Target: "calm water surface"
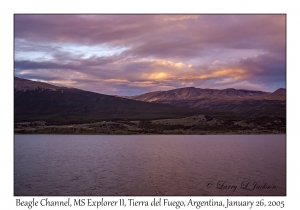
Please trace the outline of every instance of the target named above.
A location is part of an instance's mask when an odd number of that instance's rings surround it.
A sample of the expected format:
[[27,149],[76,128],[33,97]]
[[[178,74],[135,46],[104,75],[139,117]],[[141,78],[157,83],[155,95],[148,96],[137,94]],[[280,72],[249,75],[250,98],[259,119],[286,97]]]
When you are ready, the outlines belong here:
[[286,195],[286,135],[235,135],[187,136],[155,135],[108,136],[102,135],[15,135],[14,144],[14,195],[85,195],[101,196],[108,195],[150,195],[154,196],[175,195]]

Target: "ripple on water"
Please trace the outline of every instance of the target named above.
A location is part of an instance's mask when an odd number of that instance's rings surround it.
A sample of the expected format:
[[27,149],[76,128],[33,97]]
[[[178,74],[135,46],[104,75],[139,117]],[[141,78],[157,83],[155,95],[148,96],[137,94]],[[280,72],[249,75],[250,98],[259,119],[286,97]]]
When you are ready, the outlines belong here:
[[[158,136],[152,135],[146,136],[62,135],[15,135],[14,167],[14,189],[15,195],[140,195],[277,195],[286,195],[286,150],[285,135],[274,135],[196,136]],[[265,183],[276,186],[276,190],[255,190],[251,191],[238,188],[245,181],[253,185],[254,182]],[[217,183],[221,181],[226,181],[226,185],[234,185],[239,186],[235,191],[218,189]],[[213,183],[214,187],[207,187],[208,182]]]

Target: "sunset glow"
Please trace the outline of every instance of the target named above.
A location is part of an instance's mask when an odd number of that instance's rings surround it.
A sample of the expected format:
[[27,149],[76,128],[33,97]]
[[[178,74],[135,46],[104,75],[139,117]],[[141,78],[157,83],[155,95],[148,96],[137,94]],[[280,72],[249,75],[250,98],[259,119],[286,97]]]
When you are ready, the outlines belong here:
[[167,90],[184,87],[212,88],[219,89],[231,88],[267,91],[272,92],[279,88],[285,88],[286,84],[286,15],[192,15],[187,15],[14,15],[14,22],[15,62],[14,66],[15,76],[27,79],[46,82],[59,86],[73,87],[105,94],[130,96],[152,91]]

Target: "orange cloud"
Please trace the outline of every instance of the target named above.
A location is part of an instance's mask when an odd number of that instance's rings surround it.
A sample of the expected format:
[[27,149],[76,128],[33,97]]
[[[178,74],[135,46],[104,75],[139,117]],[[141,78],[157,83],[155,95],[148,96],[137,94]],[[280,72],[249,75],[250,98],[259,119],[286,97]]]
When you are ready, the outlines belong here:
[[[220,78],[224,77],[225,78],[230,77],[234,81],[245,78],[246,78],[252,75],[247,71],[248,70],[237,68],[239,69],[220,69],[212,72],[208,72],[202,71],[203,72],[202,74],[197,76],[192,74],[188,76],[184,76],[179,78],[184,80],[186,80],[184,79],[191,80],[200,80],[207,79]],[[195,71],[194,73],[196,73]]]
[[143,78],[151,80],[162,80],[168,78],[169,75],[167,73],[161,72],[154,72],[156,73],[148,74],[143,74],[142,77]]
[[211,74],[207,75],[206,74],[204,78],[208,78],[209,77],[213,78],[226,77],[231,77],[235,79],[236,80],[248,77],[250,74],[244,69],[222,69],[214,72]]
[[180,62],[174,63],[176,62],[161,60],[155,60],[152,65],[153,66],[163,66],[173,68],[177,68],[179,69],[184,67],[185,65],[184,63]]

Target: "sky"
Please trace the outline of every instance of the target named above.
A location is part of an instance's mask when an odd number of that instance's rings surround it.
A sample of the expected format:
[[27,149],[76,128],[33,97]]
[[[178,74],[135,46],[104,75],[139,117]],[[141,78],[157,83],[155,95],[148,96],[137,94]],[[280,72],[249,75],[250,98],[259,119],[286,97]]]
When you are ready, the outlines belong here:
[[182,15],[22,15],[15,14],[14,19],[14,75],[21,78],[45,82],[59,86],[72,87],[104,94],[126,96],[137,95],[148,92],[186,87],[221,89],[232,88],[272,92],[278,89],[286,87],[286,15],[196,15],[192,14]]

